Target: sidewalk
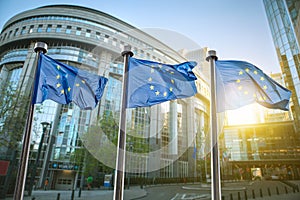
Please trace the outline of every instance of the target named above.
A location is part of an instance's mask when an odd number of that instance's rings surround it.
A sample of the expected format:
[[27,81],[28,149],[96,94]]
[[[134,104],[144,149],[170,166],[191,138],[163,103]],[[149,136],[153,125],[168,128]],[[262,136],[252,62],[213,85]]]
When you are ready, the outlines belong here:
[[[41,190],[37,190],[33,192],[31,197],[27,196],[24,197],[24,200],[31,200],[35,197],[35,200],[56,200],[59,193],[60,199],[61,200],[69,200],[71,199],[72,191],[52,190],[46,190],[48,191]],[[113,190],[82,190],[81,193],[81,197],[78,197],[79,191],[80,190],[76,190],[74,193],[74,200],[100,200],[98,199],[105,200],[112,200],[113,198]],[[124,190],[124,200],[131,200],[146,196],[146,191],[138,186],[133,186],[128,190]],[[5,199],[7,200],[11,200],[14,198],[10,197]]]
[[299,200],[300,198],[300,193],[290,193],[288,194],[284,194],[275,196],[267,197],[259,198],[255,198],[255,200],[284,200],[282,199],[291,200]]

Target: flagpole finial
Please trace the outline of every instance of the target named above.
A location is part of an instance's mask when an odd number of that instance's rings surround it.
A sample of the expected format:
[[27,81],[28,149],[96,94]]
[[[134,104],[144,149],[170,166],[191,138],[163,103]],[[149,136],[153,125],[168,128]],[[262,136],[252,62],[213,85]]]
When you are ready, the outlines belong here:
[[42,42],[37,42],[36,44],[35,42],[34,51],[37,53],[41,51],[45,54],[47,53],[47,49],[48,47],[46,43]]
[[123,57],[127,54],[131,57],[134,55],[132,51],[131,50],[131,46],[130,45],[126,45],[125,47],[124,45],[124,49],[121,54]]
[[214,50],[209,50],[208,52],[208,56],[206,57],[206,61],[209,61],[210,58],[214,59],[215,61],[219,59],[218,58],[216,55],[216,51]]

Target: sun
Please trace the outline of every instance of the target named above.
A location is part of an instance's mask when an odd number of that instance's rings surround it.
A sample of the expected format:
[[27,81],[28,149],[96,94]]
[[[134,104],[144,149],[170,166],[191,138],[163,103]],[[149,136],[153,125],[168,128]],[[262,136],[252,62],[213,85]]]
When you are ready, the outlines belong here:
[[246,106],[245,106],[238,109],[232,110],[227,111],[227,119],[228,125],[236,125],[249,124],[253,124],[262,122],[263,118],[262,115],[263,111],[261,107],[259,105],[255,104],[251,104]]

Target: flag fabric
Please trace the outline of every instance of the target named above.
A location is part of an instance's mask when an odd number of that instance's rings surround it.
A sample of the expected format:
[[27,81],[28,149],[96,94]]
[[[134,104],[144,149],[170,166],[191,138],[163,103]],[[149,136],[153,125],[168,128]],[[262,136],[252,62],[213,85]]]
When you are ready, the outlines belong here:
[[275,109],[288,110],[289,108],[289,102],[291,95],[291,91],[285,88],[266,75],[263,71],[252,64],[244,61],[228,60],[217,60],[216,63],[216,80],[217,108],[217,112],[222,112],[226,110],[236,109],[237,108],[256,102],[267,108]]
[[47,99],[50,99],[58,103],[63,104],[67,104],[73,102],[81,108],[86,110],[95,108],[98,102],[102,96],[106,84],[108,80],[107,78],[82,70],[76,68],[57,61],[48,56],[41,53],[39,58],[38,65],[37,73],[35,82],[34,93],[32,102],[33,104],[40,103]]
[[144,107],[150,106],[171,100],[182,98],[190,97],[195,95],[197,91],[195,84],[196,77],[192,70],[197,64],[196,62],[186,62],[179,64],[174,65],[158,63],[152,61],[136,59],[131,57],[129,59],[128,72],[127,103],[127,108]]

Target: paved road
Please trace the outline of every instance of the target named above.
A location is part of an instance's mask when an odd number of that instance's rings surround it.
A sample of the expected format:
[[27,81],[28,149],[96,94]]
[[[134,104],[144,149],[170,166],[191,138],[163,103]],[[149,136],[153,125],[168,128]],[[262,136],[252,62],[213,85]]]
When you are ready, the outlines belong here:
[[[279,199],[300,200],[300,192],[294,193],[292,188],[283,183],[279,181],[259,181],[257,182],[244,182],[224,183],[222,187],[222,195],[225,200],[236,199],[257,199],[261,200],[265,199],[268,200],[272,199],[276,200]],[[209,185],[191,184],[187,185],[163,185],[151,186],[146,188],[147,196],[139,199],[144,200],[151,200],[155,199],[170,200],[187,200],[196,199],[207,200],[211,200],[211,190]],[[285,193],[288,192],[288,194]]]
[[[300,192],[294,192],[292,188],[285,184],[279,181],[260,181],[256,182],[242,182],[224,183],[222,186],[222,196],[224,196],[225,200],[238,199],[244,200],[246,195],[248,200],[252,199],[259,200],[282,200],[280,199],[296,200],[300,200]],[[137,186],[124,191],[124,200],[138,199],[141,200],[188,200],[196,199],[205,200],[211,200],[211,190],[209,185],[195,183],[197,184],[187,184],[161,185],[147,186],[144,190]],[[77,196],[79,191],[75,191],[74,198],[76,200],[113,200],[113,190],[83,190],[80,197]],[[37,200],[57,200],[57,194],[60,193],[60,200],[70,200],[71,198],[72,191],[63,191],[53,190],[45,191],[39,190],[41,191],[34,191],[32,197],[26,197],[23,200],[32,200],[33,196]],[[294,184],[300,185],[300,181],[295,181]],[[11,196],[10,198],[5,198],[8,200],[12,200]]]

